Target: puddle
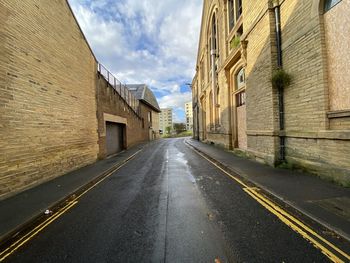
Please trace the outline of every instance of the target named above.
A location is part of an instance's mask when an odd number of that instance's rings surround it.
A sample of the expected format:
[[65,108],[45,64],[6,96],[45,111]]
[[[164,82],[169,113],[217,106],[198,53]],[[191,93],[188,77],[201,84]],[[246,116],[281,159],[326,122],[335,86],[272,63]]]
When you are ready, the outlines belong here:
[[186,170],[186,174],[191,183],[196,183],[196,180],[190,171],[188,164],[188,162],[185,158],[185,154],[181,152],[180,152],[176,153],[174,160],[182,164],[186,167],[185,170]]

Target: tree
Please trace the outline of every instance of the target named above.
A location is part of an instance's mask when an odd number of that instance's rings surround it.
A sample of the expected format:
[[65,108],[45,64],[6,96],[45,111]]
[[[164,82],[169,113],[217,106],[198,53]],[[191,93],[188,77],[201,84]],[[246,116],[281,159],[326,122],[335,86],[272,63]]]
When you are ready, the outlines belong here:
[[177,135],[178,134],[182,132],[186,131],[186,124],[182,123],[174,123],[174,129]]
[[170,134],[171,130],[171,126],[167,126],[169,127],[166,127],[166,134]]

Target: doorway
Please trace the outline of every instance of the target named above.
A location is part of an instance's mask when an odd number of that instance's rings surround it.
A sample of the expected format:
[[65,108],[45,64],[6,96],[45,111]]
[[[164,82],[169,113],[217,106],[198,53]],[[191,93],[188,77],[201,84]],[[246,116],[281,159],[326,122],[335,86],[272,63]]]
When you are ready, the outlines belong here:
[[124,133],[125,125],[123,124],[111,122],[106,122],[106,148],[107,156],[109,156],[120,152],[125,149],[124,142]]

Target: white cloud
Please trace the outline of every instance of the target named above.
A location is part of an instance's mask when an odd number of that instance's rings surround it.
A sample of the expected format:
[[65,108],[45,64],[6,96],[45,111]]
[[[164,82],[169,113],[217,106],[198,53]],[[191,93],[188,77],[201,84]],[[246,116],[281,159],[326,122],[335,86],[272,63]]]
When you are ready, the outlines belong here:
[[169,107],[174,108],[179,108],[183,109],[186,103],[190,101],[191,101],[191,93],[189,92],[182,93],[178,92],[175,92],[170,95],[166,95],[159,99],[158,101],[161,108]]
[[180,93],[180,86],[191,81],[194,74],[199,35],[202,4],[202,0],[194,0],[190,1],[182,0],[121,0],[117,1],[111,0],[69,0],[73,10],[98,60],[103,64],[123,82],[130,83],[146,83],[155,91],[162,107],[172,107],[183,108],[185,101],[191,100],[190,92]]

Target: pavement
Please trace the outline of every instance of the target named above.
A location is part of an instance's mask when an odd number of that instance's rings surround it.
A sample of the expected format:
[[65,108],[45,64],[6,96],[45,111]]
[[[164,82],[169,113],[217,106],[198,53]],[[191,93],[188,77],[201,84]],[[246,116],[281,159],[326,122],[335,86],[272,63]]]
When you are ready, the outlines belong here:
[[140,144],[105,160],[98,161],[95,163],[76,170],[27,190],[6,199],[0,201],[0,241],[5,239],[14,234],[19,230],[34,221],[36,217],[44,214],[47,209],[51,210],[80,189],[101,177],[109,171],[119,166],[144,146],[144,144]]
[[350,188],[343,187],[321,179],[317,176],[294,170],[276,168],[247,159],[236,155],[232,152],[216,146],[207,144],[193,139],[186,139],[186,143],[188,144],[224,168],[242,177],[295,209],[349,241],[350,239]]

